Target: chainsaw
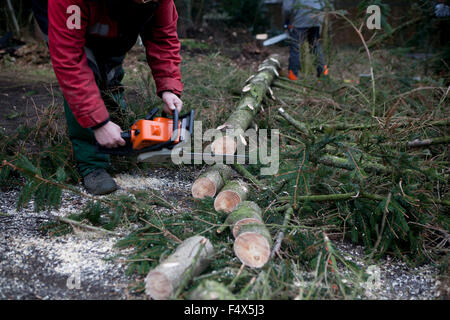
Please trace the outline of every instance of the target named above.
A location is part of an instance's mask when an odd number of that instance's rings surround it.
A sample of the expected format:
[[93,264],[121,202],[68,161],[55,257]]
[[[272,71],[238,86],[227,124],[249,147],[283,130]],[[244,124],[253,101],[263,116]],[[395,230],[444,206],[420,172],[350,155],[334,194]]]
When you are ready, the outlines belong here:
[[176,109],[173,112],[173,117],[169,119],[164,111],[160,117],[156,117],[159,109],[155,108],[143,119],[138,120],[131,126],[130,130],[122,132],[121,136],[126,142],[125,146],[113,148],[107,148],[97,144],[97,151],[102,153],[123,156],[137,156],[137,162],[164,163],[171,160],[172,156],[175,152],[179,155],[187,157],[192,160],[200,159],[203,160],[207,156],[212,157],[221,157],[229,161],[230,158],[234,160],[242,158],[247,159],[248,157],[244,155],[225,155],[205,153],[199,153],[185,152],[183,148],[189,142],[193,132],[195,111],[193,110],[183,115],[179,115]]

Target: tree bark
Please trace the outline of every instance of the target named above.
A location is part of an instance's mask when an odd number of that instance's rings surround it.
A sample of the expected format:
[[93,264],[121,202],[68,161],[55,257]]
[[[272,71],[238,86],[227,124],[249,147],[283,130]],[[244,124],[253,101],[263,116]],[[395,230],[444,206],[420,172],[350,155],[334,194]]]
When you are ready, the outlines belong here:
[[233,235],[236,239],[238,233],[241,226],[247,224],[263,224],[262,217],[262,212],[258,205],[254,202],[250,201],[243,201],[231,212],[227,218],[225,223],[230,226]]
[[278,72],[280,65],[278,59],[278,55],[272,55],[260,65],[257,73],[248,80],[248,84],[243,89],[243,95],[235,111],[230,115],[225,124],[217,129],[224,131],[225,135],[215,140],[211,146],[212,151],[217,154],[234,154],[237,149],[237,145],[243,137],[239,137],[251,124],[254,118],[259,111],[263,100],[267,92],[270,91],[270,86],[274,79],[279,76]]
[[19,38],[20,36],[20,28],[17,21],[15,13],[14,8],[12,5],[10,0],[7,0],[8,9],[9,9],[14,26],[16,30],[16,34]]
[[175,0],[175,3],[179,17],[177,26],[179,38],[186,38],[187,36],[187,30],[192,27],[192,19],[191,4],[191,0]]
[[145,290],[147,295],[156,300],[164,300],[170,298],[174,294],[181,284],[200,274],[208,266],[211,261],[214,250],[212,245],[208,239],[200,236],[195,236],[187,239],[177,247],[176,251],[154,269],[149,272],[145,280]]
[[236,297],[222,284],[215,281],[207,280],[203,282],[190,294],[189,299],[192,300],[236,300]]
[[227,183],[222,190],[217,196],[214,202],[214,207],[216,211],[223,211],[227,213],[231,212],[235,209],[237,205],[246,200],[249,189],[247,184],[245,182],[238,180],[234,180]]
[[192,194],[194,198],[203,199],[206,197],[213,197],[221,190],[225,183],[230,177],[232,173],[231,167],[223,164],[217,164],[207,169],[204,173],[199,176],[192,186]]
[[442,144],[449,144],[450,142],[450,136],[441,136],[443,137],[438,137],[427,139],[421,140],[417,139],[413,141],[407,142],[406,145],[409,148],[415,148],[426,147],[431,145]]
[[278,111],[282,117],[286,120],[297,129],[302,133],[308,135],[310,134],[308,127],[303,123],[298,121],[288,114],[283,108],[279,108]]
[[[356,167],[355,163],[352,162],[347,159],[339,157],[332,155],[326,154],[317,159],[317,161],[314,157],[310,160],[329,166],[349,170],[354,170]],[[373,162],[363,161],[361,164],[361,168],[367,171],[378,173],[383,173],[385,174],[390,173],[394,170],[383,165]]]

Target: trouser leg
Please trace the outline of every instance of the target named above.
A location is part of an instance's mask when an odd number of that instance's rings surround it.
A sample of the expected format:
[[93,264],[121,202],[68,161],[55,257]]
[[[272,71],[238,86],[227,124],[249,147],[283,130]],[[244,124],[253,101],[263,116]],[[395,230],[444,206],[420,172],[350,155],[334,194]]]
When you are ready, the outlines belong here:
[[320,40],[320,27],[313,27],[308,30],[308,43],[309,41],[311,48],[312,46],[312,53],[315,55],[316,59],[316,68],[319,76],[324,71],[325,65],[325,61]]
[[97,152],[96,147],[96,142],[93,130],[81,127],[72,112],[66,100],[64,100],[64,107],[69,136],[72,143],[74,156],[80,175],[84,177],[91,172],[101,168],[106,169],[110,163],[110,159],[109,155]]
[[307,30],[306,28],[294,28],[289,31],[290,37],[289,41],[290,47],[289,68],[297,77],[301,67],[301,53],[300,48],[304,41],[305,41]]
[[289,37],[290,35],[289,42],[289,70],[297,77],[300,69],[300,59],[299,40],[299,36],[298,32],[296,28],[292,28],[289,32]]

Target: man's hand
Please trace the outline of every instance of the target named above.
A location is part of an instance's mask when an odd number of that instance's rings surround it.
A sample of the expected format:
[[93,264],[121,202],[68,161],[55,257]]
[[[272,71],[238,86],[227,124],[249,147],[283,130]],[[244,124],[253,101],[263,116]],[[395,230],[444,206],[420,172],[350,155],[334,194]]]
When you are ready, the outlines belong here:
[[183,103],[179,97],[173,93],[169,91],[166,91],[162,93],[162,99],[164,103],[164,111],[168,114],[172,114],[173,110],[177,109],[179,114],[181,112],[183,105]]
[[97,141],[101,146],[108,148],[115,148],[119,146],[125,146],[126,143],[121,136],[122,129],[118,125],[113,122],[109,121],[109,122],[99,128],[94,130],[94,134]]

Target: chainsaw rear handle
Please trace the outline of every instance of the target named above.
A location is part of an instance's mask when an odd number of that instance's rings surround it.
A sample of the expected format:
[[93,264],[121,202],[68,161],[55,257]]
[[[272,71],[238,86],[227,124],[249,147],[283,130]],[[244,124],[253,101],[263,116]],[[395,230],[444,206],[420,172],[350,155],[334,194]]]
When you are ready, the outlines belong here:
[[114,148],[109,148],[102,146],[96,142],[96,150],[101,153],[115,155],[129,155],[133,153],[133,151],[131,139],[131,132],[129,131],[124,131],[126,132],[121,132],[121,138],[126,142],[125,146],[121,146]]

